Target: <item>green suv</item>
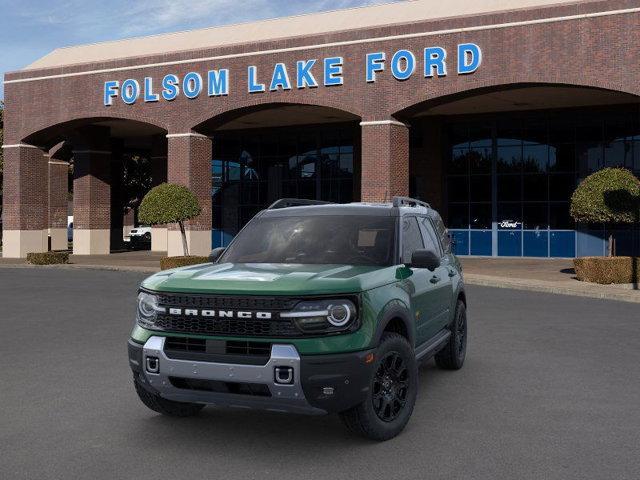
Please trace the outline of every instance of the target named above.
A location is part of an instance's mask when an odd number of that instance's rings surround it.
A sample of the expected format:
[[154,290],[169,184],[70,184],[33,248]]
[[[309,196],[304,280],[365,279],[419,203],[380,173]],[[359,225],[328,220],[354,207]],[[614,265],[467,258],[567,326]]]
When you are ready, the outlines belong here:
[[144,280],[138,294],[137,320],[127,347],[137,393],[146,406],[162,414],[178,416],[196,415],[206,404],[306,414],[338,413],[349,429],[374,440],[386,440],[400,433],[410,419],[418,389],[418,363],[434,356],[439,368],[460,369],[465,359],[467,326],[465,295],[460,263],[451,252],[447,231],[440,216],[424,202],[397,196],[391,204],[336,204],[283,198],[255,216],[227,247],[213,250],[210,263],[160,272]]

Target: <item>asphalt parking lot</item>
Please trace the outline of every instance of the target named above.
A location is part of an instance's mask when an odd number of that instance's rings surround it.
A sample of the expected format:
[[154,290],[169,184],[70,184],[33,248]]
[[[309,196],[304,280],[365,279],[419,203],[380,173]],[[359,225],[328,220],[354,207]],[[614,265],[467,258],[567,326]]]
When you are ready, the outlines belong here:
[[206,408],[199,417],[184,419],[164,418],[144,408],[134,393],[126,355],[126,339],[133,323],[135,291],[144,274],[108,271],[0,268],[0,479],[268,479],[328,478],[333,479],[640,479],[640,308],[637,304],[470,286],[468,290],[470,317],[469,351],[465,368],[457,373],[438,371],[431,361],[421,367],[420,390],[413,418],[402,436],[384,444],[371,443],[349,435],[336,417],[310,417]]

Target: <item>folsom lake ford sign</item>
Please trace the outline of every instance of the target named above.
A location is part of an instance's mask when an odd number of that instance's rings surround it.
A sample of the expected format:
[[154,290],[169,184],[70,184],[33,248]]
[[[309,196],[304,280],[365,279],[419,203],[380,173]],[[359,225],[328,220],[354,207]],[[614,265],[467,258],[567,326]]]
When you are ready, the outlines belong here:
[[[211,97],[227,96],[230,92],[231,74],[229,69],[213,69],[202,73],[194,71],[186,73],[182,78],[175,74],[168,74],[161,78],[146,77],[140,80],[132,78],[122,80],[111,80],[104,82],[103,97],[105,106],[111,106],[117,98],[124,103],[131,105],[139,101],[146,102],[172,101],[182,94],[189,99],[195,99],[203,95]],[[271,71],[261,71],[255,66],[248,66],[243,82],[248,92],[253,94],[297,89],[338,86],[343,85],[345,64],[344,58],[340,56],[317,59],[306,59],[297,61],[294,71],[289,71],[284,63],[275,63]],[[449,63],[455,63],[457,75],[473,74],[482,64],[482,52],[479,46],[473,43],[462,43],[457,46],[457,54],[455,62],[448,61],[446,49],[436,46],[425,48],[421,54],[421,75],[426,78],[447,76]],[[367,53],[365,57],[365,82],[374,83],[388,68],[392,76],[399,81],[407,80],[416,74],[419,64],[416,54],[409,50],[403,49],[395,52],[389,60],[384,52]]]

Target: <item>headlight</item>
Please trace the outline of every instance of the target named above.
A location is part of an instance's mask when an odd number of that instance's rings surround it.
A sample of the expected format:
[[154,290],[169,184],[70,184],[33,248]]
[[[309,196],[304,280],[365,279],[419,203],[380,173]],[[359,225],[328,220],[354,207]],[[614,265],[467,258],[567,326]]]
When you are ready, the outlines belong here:
[[165,308],[158,305],[158,296],[150,294],[146,292],[139,292],[137,300],[137,321],[140,326],[149,328],[154,326],[155,321],[157,317],[157,312],[165,312]]
[[305,333],[331,333],[340,332],[357,328],[357,312],[356,307],[353,301],[346,299],[326,299],[328,300],[306,301],[298,303],[293,310],[279,314],[281,318],[290,318],[294,320],[299,329]]

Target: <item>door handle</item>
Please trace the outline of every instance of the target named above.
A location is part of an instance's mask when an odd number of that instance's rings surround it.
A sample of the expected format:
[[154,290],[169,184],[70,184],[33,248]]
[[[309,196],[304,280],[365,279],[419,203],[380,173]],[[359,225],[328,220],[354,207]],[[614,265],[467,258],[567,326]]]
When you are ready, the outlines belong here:
[[430,283],[435,284],[439,282],[440,280],[441,279],[437,276],[435,275],[431,277],[430,282]]
[[456,274],[455,270],[451,269],[448,272],[448,276],[450,277],[454,277]]

